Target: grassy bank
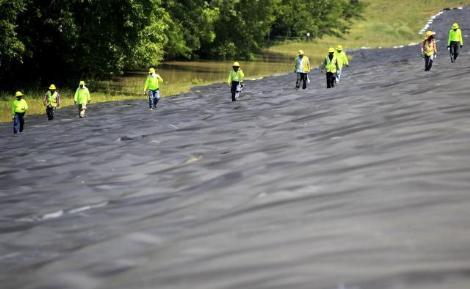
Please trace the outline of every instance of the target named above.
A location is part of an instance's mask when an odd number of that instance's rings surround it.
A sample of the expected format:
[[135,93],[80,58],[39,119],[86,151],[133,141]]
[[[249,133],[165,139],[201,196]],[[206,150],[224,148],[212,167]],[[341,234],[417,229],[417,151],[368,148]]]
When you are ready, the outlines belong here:
[[[225,81],[232,63],[231,61],[190,61],[192,62],[175,61],[165,63],[158,68],[158,73],[161,74],[165,81],[161,89],[163,97],[181,94],[188,91],[192,87]],[[122,77],[117,77],[107,81],[91,81],[88,86],[92,95],[92,100],[94,103],[112,101],[119,101],[133,99],[138,99],[145,102],[147,97],[143,95],[143,89],[146,72],[130,74]],[[284,72],[290,68],[291,64],[281,57],[271,55],[269,60],[261,61],[242,62],[242,66],[249,80],[262,76],[270,75]],[[42,103],[42,98],[45,91],[25,91],[26,97],[30,107],[28,115],[45,114],[45,109]],[[0,122],[10,121],[10,103],[13,98],[13,93],[0,93]],[[70,88],[69,90],[61,90],[64,106],[73,105],[73,92]],[[266,59],[269,55],[263,55]]]
[[[29,109],[27,114],[32,115],[45,114],[45,108],[42,101],[42,95],[37,92],[25,92],[25,99],[28,103]],[[10,105],[13,98],[12,96],[3,94],[5,95],[0,96],[0,112],[1,110],[0,122],[7,122],[11,120],[11,107]],[[121,100],[124,98],[121,96],[112,96],[101,93],[97,94],[92,94],[92,98],[93,102],[100,102]],[[72,92],[67,91],[65,92],[61,92],[62,95],[61,102],[62,107],[73,105],[73,96]]]
[[[146,102],[147,99],[142,90],[143,88],[143,80],[138,82],[134,81],[130,81],[124,84],[124,88],[118,91],[113,88],[113,81],[94,82],[89,85],[92,99],[92,103],[98,103],[105,102],[142,99],[141,100]],[[25,91],[25,100],[27,101],[29,108],[27,115],[39,115],[44,114],[45,118],[45,107],[42,100],[46,89],[42,92],[34,91]],[[200,85],[206,83],[200,83],[196,80],[195,82],[190,82],[165,85],[162,86],[162,96],[166,97],[186,92],[194,85]],[[7,122],[11,121],[11,103],[14,98],[12,95],[4,93],[0,93],[0,122]],[[73,97],[75,92],[71,90],[60,90],[61,96],[61,108],[58,109],[74,105]],[[142,91],[142,94],[135,93]]]
[[417,34],[432,15],[447,7],[454,7],[470,5],[470,0],[403,0],[399,1],[381,0],[362,0],[368,5],[364,13],[364,20],[358,21],[352,26],[350,34],[345,35],[341,38],[335,37],[327,37],[309,42],[302,41],[298,42],[286,42],[275,45],[267,50],[271,52],[286,54],[294,56],[299,49],[302,49],[318,64],[325,55],[328,48],[341,44],[346,48],[354,48],[369,47],[373,48],[384,47],[389,47],[418,42],[423,37]]

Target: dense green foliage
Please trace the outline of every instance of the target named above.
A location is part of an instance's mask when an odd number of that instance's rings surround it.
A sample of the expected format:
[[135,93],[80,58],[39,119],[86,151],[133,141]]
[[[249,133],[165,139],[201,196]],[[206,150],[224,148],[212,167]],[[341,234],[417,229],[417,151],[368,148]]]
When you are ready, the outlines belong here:
[[302,36],[309,32],[316,37],[348,31],[352,19],[359,16],[364,7],[356,0],[150,0],[0,0],[0,80],[3,88],[13,85],[19,78],[21,83],[31,79],[40,84],[67,79],[76,79],[82,76],[99,77],[121,72],[127,69],[140,69],[160,63],[163,59],[192,58],[250,58],[272,39],[281,36],[293,37]]

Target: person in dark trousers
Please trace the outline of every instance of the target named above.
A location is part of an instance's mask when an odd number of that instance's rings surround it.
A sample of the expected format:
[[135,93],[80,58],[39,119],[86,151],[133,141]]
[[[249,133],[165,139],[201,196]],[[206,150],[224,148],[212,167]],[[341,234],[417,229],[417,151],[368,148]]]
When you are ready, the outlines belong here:
[[232,102],[236,101],[239,94],[240,93],[243,86],[244,76],[244,74],[240,66],[239,62],[234,62],[234,63],[228,77],[227,83],[231,88]]
[[335,86],[336,78],[336,74],[339,68],[339,65],[336,54],[336,50],[334,48],[330,48],[328,52],[328,54],[323,63],[322,68],[322,72],[326,72],[326,76],[327,88],[332,88]]
[[60,107],[60,95],[56,88],[55,84],[51,84],[48,91],[46,93],[43,100],[44,104],[46,107],[46,113],[49,121],[54,119],[54,112],[56,108]]
[[308,76],[309,71],[310,73],[311,67],[310,62],[308,57],[304,55],[304,51],[299,49],[298,54],[299,55],[295,58],[294,65],[294,71],[297,75],[296,85],[296,89],[299,89],[302,82],[302,88],[305,89],[307,88]]
[[448,44],[447,48],[449,49],[451,58],[451,61],[453,64],[459,55],[459,48],[463,48],[464,43],[461,29],[460,28],[458,23],[454,23],[452,26],[451,30],[449,32]]
[[433,65],[433,61],[437,56],[437,46],[435,38],[435,33],[431,31],[427,31],[425,34],[425,38],[421,45],[421,49],[422,55],[425,61],[425,71],[430,71]]
[[24,116],[26,112],[28,109],[28,105],[26,101],[25,101],[23,97],[24,97],[23,93],[19,91],[17,91],[15,95],[15,99],[12,104],[13,131],[15,133],[13,134],[22,133],[24,129]]

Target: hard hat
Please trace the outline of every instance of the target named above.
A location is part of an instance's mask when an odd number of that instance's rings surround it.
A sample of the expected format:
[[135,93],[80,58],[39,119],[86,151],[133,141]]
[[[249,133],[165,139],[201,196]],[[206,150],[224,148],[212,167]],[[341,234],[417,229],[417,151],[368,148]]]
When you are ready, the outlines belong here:
[[56,90],[56,86],[53,84],[51,84],[49,88],[49,90]]
[[153,67],[149,69],[149,74],[152,74],[156,72],[155,67],[154,69]]
[[342,45],[338,45],[337,48],[337,50],[342,51],[343,49]]
[[81,110],[79,114],[80,116],[80,117],[84,118],[85,116],[85,110]]
[[233,65],[233,67],[240,67],[240,66],[239,62],[234,62]]
[[304,51],[303,50],[299,50],[298,53],[300,55],[304,55]]
[[80,81],[79,85],[81,86],[85,86],[85,81]]
[[452,29],[459,29],[459,24],[458,23],[454,23],[452,26]]
[[335,51],[335,49],[333,48],[329,48],[329,52],[328,50],[329,53],[334,53]]
[[24,95],[21,91],[17,91],[15,95],[15,97],[17,97],[24,96]]
[[425,34],[425,38],[428,39],[430,37],[435,35],[435,32],[431,31],[427,31]]

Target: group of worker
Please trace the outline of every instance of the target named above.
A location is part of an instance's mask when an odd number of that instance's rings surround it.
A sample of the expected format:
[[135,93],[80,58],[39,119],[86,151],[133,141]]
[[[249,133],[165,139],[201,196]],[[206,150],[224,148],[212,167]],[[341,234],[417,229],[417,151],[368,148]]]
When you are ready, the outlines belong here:
[[[344,67],[349,67],[349,59],[342,46],[340,44],[335,48],[330,48],[321,66],[320,66],[322,73],[326,73],[326,83],[327,88],[333,88],[341,79]],[[150,110],[155,110],[160,99],[160,84],[163,83],[163,79],[152,66],[149,70],[144,86],[144,94],[148,96],[148,103]],[[296,76],[296,89],[300,89],[301,84],[303,89],[306,89],[309,82],[309,74],[312,69],[309,58],[305,55],[303,50],[299,50],[294,64]],[[24,116],[28,109],[28,105],[24,98],[24,94],[20,91],[17,91],[12,106],[13,130],[15,134],[23,132],[24,128]],[[421,52],[425,62],[425,71],[430,71],[437,54],[437,46],[435,37],[436,33],[428,30],[425,34],[425,38],[421,44]],[[234,62],[226,83],[230,86],[232,101],[237,101],[243,88],[244,74],[239,62]],[[459,50],[464,44],[461,30],[458,23],[454,23],[449,31],[449,35],[447,47],[449,49],[452,63],[455,62],[459,54]],[[48,90],[45,94],[43,100],[48,120],[53,120],[55,110],[61,105],[60,94],[55,85],[51,84]],[[82,118],[86,117],[87,104],[91,102],[90,92],[86,86],[84,81],[80,81],[79,86],[76,91],[74,97],[74,102],[77,106],[78,110],[78,116]]]
[[[342,72],[344,67],[349,67],[349,59],[342,46],[338,44],[337,48],[330,48],[327,56],[322,64],[322,71],[326,72],[327,88],[332,88],[341,80]],[[296,89],[300,89],[301,84],[303,89],[306,89],[309,82],[309,74],[312,69],[309,58],[305,55],[303,50],[299,50],[297,56],[294,61],[294,71],[297,75],[296,84]],[[231,89],[231,97],[232,101],[236,101],[238,98],[243,88],[244,74],[240,66],[239,62],[233,62],[232,69],[229,74],[227,82]]]
[[336,49],[332,48],[329,49],[328,54],[325,59],[322,66],[322,71],[326,73],[327,88],[333,88],[336,84],[340,82],[342,75],[344,67],[349,67],[349,61],[348,57],[343,49],[342,45],[338,45]]
[[[340,82],[342,74],[344,67],[349,67],[349,59],[342,46],[338,45],[336,49],[331,47],[328,51],[328,54],[325,58],[321,66],[321,71],[326,74],[326,78],[327,88],[333,88],[336,84]],[[309,82],[309,75],[308,75],[312,68],[308,57],[304,55],[304,51],[299,49],[298,55],[295,59],[294,64],[294,71],[297,75],[296,85],[296,89],[299,89],[302,84],[302,89],[306,89]]]
[[[13,134],[22,133],[24,129],[24,117],[28,109],[28,104],[24,98],[24,94],[20,91],[16,91],[15,98],[12,104]],[[55,85],[51,84],[44,96],[43,101],[45,108],[47,117],[50,121],[54,119],[54,113],[57,108],[60,107],[61,101],[60,93]],[[78,116],[82,118],[86,117],[87,104],[91,102],[90,92],[86,86],[84,81],[80,81],[79,86],[75,91],[74,102],[77,106],[78,110]]]
[[[424,71],[430,71],[432,68],[434,59],[436,59],[438,51],[437,47],[436,38],[436,33],[432,31],[428,31],[425,33],[425,37],[421,45],[421,53],[425,63]],[[449,32],[447,46],[450,55],[451,63],[455,63],[455,62],[459,55],[459,50],[463,47],[464,43],[462,32],[458,23],[454,23],[451,28]]]

